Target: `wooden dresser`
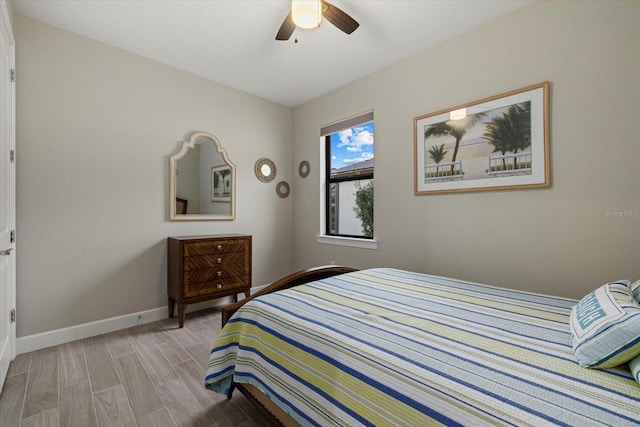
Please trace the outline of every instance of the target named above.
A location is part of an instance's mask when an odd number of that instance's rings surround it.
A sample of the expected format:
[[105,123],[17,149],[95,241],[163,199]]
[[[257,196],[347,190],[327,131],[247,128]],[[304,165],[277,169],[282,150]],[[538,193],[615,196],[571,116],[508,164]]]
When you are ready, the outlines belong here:
[[250,296],[252,258],[252,237],[247,235],[230,234],[220,235],[168,237],[168,317],[173,317],[175,304],[178,304],[178,319],[180,329],[184,326],[185,306],[189,304],[231,295],[237,302],[237,294],[243,292],[246,298]]

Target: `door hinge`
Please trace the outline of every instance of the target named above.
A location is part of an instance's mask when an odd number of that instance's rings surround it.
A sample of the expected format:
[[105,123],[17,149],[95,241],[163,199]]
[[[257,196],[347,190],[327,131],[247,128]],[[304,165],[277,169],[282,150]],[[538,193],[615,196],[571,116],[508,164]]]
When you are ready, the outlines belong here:
[[15,162],[15,151],[16,150],[12,149],[10,151],[10,162],[13,163]]
[[11,82],[15,82],[15,69],[10,69],[10,80]]
[[15,309],[11,309],[10,314],[10,323],[15,323],[16,321],[16,311]]
[[10,233],[10,243],[15,243],[16,239],[16,232],[15,230],[11,230]]

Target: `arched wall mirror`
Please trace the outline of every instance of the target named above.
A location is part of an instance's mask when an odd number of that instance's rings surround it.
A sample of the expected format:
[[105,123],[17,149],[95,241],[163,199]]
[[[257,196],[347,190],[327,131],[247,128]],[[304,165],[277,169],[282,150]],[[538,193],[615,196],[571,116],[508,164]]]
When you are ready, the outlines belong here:
[[179,151],[170,157],[170,185],[169,206],[170,220],[235,220],[236,175],[235,170],[235,165],[231,162],[217,137],[207,132],[193,132],[187,140],[183,141]]

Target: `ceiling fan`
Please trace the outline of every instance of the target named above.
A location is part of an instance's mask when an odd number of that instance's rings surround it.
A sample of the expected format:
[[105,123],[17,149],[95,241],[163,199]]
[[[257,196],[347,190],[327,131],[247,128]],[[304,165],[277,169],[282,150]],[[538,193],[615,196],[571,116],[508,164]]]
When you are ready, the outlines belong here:
[[358,28],[359,23],[342,10],[326,1],[322,0],[292,0],[292,6],[290,11],[281,25],[276,35],[276,40],[284,41],[289,39],[296,27],[309,29],[319,27],[322,16],[339,29],[349,35]]

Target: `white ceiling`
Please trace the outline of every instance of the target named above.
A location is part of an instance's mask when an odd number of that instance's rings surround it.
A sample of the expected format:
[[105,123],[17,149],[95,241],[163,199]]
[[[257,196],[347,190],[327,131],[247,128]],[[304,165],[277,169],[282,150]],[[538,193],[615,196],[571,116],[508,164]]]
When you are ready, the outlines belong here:
[[275,35],[291,5],[287,0],[12,0],[14,11],[47,23],[88,37],[159,62],[287,106],[298,106],[395,62],[528,4],[533,0],[335,0],[329,2],[351,15],[361,25],[352,35],[346,35],[325,20],[314,30],[296,30],[288,42],[276,41]]

